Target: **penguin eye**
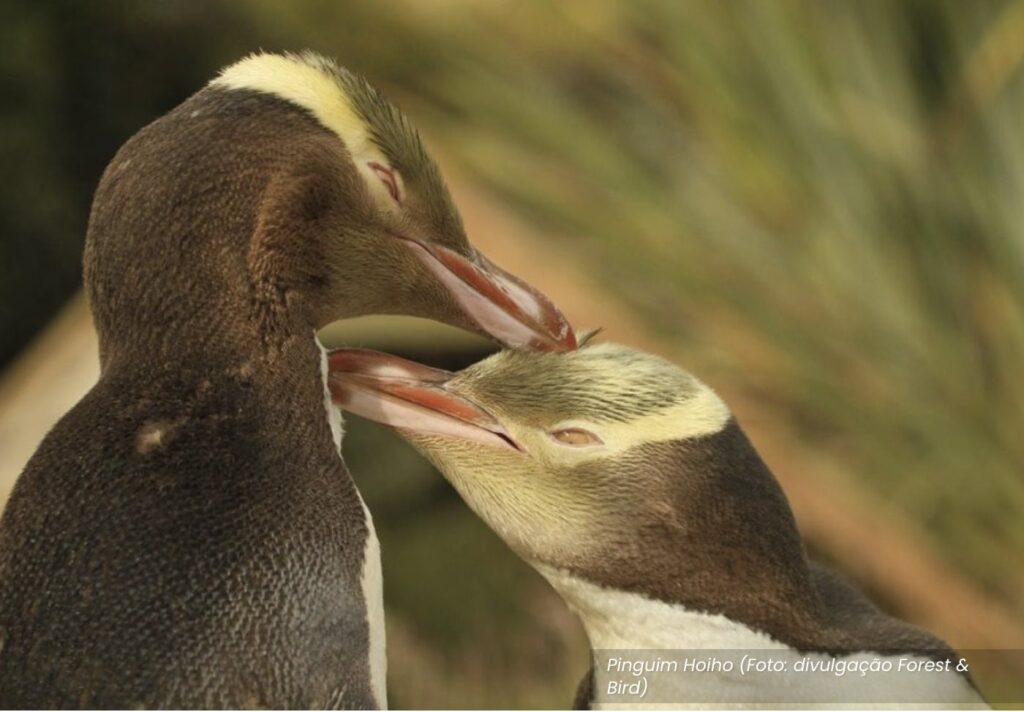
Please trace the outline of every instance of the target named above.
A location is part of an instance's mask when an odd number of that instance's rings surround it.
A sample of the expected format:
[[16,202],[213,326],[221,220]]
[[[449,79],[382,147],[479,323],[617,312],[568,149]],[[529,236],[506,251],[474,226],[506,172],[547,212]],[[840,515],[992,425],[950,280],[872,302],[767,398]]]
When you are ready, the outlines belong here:
[[552,430],[549,434],[553,439],[563,444],[576,447],[598,445],[603,444],[603,440],[597,434],[581,428],[567,428],[553,431]]
[[396,174],[394,169],[375,161],[369,161],[367,165],[381,180],[392,198],[397,204],[401,204],[401,194]]

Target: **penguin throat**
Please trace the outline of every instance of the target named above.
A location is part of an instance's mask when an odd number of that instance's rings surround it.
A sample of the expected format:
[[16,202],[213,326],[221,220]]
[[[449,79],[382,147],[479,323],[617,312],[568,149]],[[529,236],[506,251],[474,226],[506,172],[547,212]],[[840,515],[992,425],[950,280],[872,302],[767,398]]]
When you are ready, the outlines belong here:
[[[674,675],[670,672],[658,679],[657,699],[642,700],[622,690],[622,681],[636,681],[616,665],[621,661],[661,660],[654,651],[670,651],[669,659],[730,659],[746,652],[758,660],[779,661],[792,671],[799,661],[810,661],[823,671],[839,657],[856,663],[883,660],[897,665],[902,656],[857,649],[834,656],[830,653],[799,650],[724,615],[694,611],[682,605],[653,600],[642,595],[603,587],[583,580],[563,570],[538,565],[537,570],[545,576],[581,620],[594,653],[587,693],[590,709],[622,709],[635,703],[654,702],[650,707],[705,706],[741,708],[764,703],[786,707],[795,705],[821,707],[825,699],[842,707],[841,699],[871,701],[866,706],[898,706],[904,701],[913,706],[932,707],[940,700],[953,706],[988,708],[967,679],[956,672],[922,675],[906,673],[881,676],[774,674],[746,677],[730,671]],[[704,657],[690,655],[690,651],[708,651]],[[911,653],[909,658],[928,659]]]
[[539,565],[538,570],[551,584],[579,618],[585,629],[593,649],[722,649],[787,647],[769,636],[723,615],[692,610],[681,604],[658,601],[636,593],[604,587],[584,580],[566,571]]

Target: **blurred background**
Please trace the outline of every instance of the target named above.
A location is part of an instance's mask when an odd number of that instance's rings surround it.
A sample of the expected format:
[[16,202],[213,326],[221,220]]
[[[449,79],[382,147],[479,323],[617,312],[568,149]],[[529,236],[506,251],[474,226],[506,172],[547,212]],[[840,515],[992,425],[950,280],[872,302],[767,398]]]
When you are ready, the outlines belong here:
[[[317,49],[371,79],[411,115],[444,169],[473,241],[500,264],[546,291],[579,327],[606,326],[605,337],[662,353],[702,377],[724,396],[784,485],[813,554],[835,564],[889,610],[969,649],[1024,649],[1024,1],[747,2],[434,0],[430,1],[247,0],[143,3],[94,0],[62,3],[7,3],[0,16],[0,501],[45,432],[96,379],[95,340],[79,293],[82,244],[92,191],[105,164],[132,133],[197,90],[222,66],[255,49]],[[565,707],[588,662],[583,632],[552,592],[467,510],[440,477],[388,431],[351,418],[345,454],[372,509],[383,546],[391,702],[395,707]],[[367,345],[453,368],[487,354],[487,342],[413,319],[361,319],[327,328],[324,342]],[[980,657],[974,675],[992,698],[1024,700],[1024,668],[1010,655]]]

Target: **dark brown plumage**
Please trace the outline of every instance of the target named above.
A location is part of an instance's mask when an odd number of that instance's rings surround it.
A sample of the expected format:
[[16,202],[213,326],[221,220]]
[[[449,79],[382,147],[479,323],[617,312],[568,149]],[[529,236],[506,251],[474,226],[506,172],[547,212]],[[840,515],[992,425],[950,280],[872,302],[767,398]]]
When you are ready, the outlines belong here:
[[[525,342],[535,335],[549,347],[574,344],[571,328],[544,297],[487,262],[470,245],[440,176],[405,118],[365,83],[315,55],[255,55],[231,68],[234,85],[222,77],[131,138],[111,161],[96,191],[85,248],[85,285],[100,343],[101,378],[94,388],[49,433],[20,476],[0,521],[0,707],[377,707],[383,705],[383,634],[378,557],[371,523],[338,451],[315,330],[334,319],[370,313],[411,313],[486,332],[479,319],[511,327],[505,336]],[[512,281],[519,285],[513,298],[501,292]]]
[[0,707],[274,707],[376,706],[366,668],[367,626],[359,581],[367,533],[357,492],[335,448],[325,414],[318,348],[311,335],[325,277],[308,269],[324,261],[322,240],[288,241],[288,233],[329,216],[331,195],[307,189],[310,181],[345,180],[340,141],[301,110],[273,97],[207,88],[136,135],[113,159],[96,193],[86,250],[86,286],[100,339],[102,377],[88,395],[51,430],[13,489],[0,529]]

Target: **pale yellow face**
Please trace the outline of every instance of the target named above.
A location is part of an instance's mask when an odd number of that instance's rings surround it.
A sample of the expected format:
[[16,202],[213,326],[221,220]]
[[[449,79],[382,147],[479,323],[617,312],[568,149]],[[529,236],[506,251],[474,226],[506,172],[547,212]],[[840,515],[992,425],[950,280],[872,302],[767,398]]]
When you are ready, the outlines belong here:
[[447,384],[448,389],[492,414],[521,449],[493,446],[453,438],[402,430],[402,434],[443,472],[477,513],[522,556],[532,563],[563,566],[574,557],[585,556],[597,539],[619,538],[625,545],[635,539],[631,528],[643,519],[665,517],[665,526],[674,526],[672,509],[664,504],[676,473],[666,453],[680,441],[693,441],[720,431],[731,417],[727,407],[706,385],[662,359],[615,344],[601,344],[566,353],[502,352],[463,371]]

